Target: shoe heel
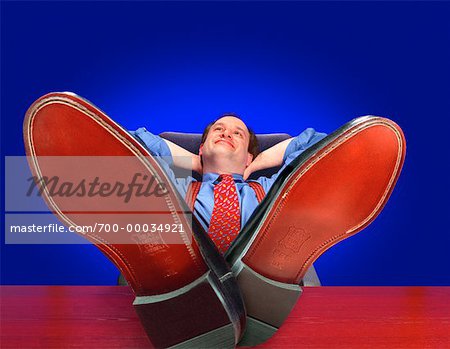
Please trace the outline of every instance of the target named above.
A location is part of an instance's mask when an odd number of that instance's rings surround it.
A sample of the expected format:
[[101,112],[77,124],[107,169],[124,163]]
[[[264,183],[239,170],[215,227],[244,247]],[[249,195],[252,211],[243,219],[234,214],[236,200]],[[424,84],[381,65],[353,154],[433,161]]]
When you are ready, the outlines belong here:
[[140,296],[136,298],[133,304],[144,328],[153,345],[158,348],[234,348],[236,341],[234,324],[230,319],[231,315],[227,312],[211,272],[207,273],[187,286],[180,289],[166,294],[151,296]]
[[302,292],[302,288],[298,285],[292,284],[287,284],[271,280],[259,274],[240,261],[239,266],[233,267],[239,285],[241,289],[247,312],[247,327],[243,337],[239,345],[253,346],[262,343],[271,337],[282,324],[290,312],[300,296]]

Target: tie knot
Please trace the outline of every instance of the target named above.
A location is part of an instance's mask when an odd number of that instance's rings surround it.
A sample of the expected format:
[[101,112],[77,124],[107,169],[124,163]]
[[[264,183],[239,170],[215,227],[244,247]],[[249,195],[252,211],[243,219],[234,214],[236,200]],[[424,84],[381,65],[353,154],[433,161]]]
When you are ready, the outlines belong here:
[[233,183],[234,181],[233,176],[230,174],[221,174],[218,179],[220,181],[218,182],[229,183]]

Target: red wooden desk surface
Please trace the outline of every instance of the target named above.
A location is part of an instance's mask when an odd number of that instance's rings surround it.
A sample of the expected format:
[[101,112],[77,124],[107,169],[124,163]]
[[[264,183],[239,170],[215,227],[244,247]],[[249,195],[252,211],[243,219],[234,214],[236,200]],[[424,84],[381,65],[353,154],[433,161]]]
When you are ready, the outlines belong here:
[[[295,308],[285,323],[270,340],[257,348],[354,348],[450,348],[450,287],[319,287],[306,288]],[[1,348],[152,348],[142,328],[131,304],[134,298],[129,288],[117,286],[4,286],[0,288],[1,296]]]

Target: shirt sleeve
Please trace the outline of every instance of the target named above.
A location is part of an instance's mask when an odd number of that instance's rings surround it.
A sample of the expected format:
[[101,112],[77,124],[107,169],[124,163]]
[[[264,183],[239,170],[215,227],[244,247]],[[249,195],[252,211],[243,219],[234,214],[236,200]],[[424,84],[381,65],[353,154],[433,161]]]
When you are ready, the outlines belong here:
[[155,135],[148,131],[143,127],[142,127],[135,131],[129,131],[129,133],[135,137],[142,144],[147,148],[153,156],[159,157],[163,158],[165,162],[167,162],[170,167],[173,163],[172,155],[169,148],[165,141],[159,136]]
[[195,180],[190,176],[186,178],[176,178],[175,174],[171,167],[173,164],[173,158],[170,150],[167,144],[164,139],[157,135],[155,135],[148,131],[143,127],[142,127],[135,131],[128,131],[131,135],[135,137],[156,159],[175,186],[183,198],[185,197],[187,190],[188,185]]
[[283,160],[283,164],[279,171],[275,174],[270,177],[261,177],[257,180],[263,187],[266,193],[267,193],[281,172],[286,166],[307,149],[327,136],[325,133],[316,132],[313,128],[307,128],[290,142],[287,147],[284,154]]

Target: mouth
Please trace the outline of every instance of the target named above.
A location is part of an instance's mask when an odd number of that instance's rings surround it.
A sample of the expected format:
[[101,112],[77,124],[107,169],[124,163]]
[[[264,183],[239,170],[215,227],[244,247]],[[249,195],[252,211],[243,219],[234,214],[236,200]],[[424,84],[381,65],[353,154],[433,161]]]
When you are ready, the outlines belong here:
[[223,139],[220,139],[214,142],[215,144],[220,143],[218,142],[224,143],[233,148],[233,149],[235,148],[233,144],[232,143],[228,141]]

